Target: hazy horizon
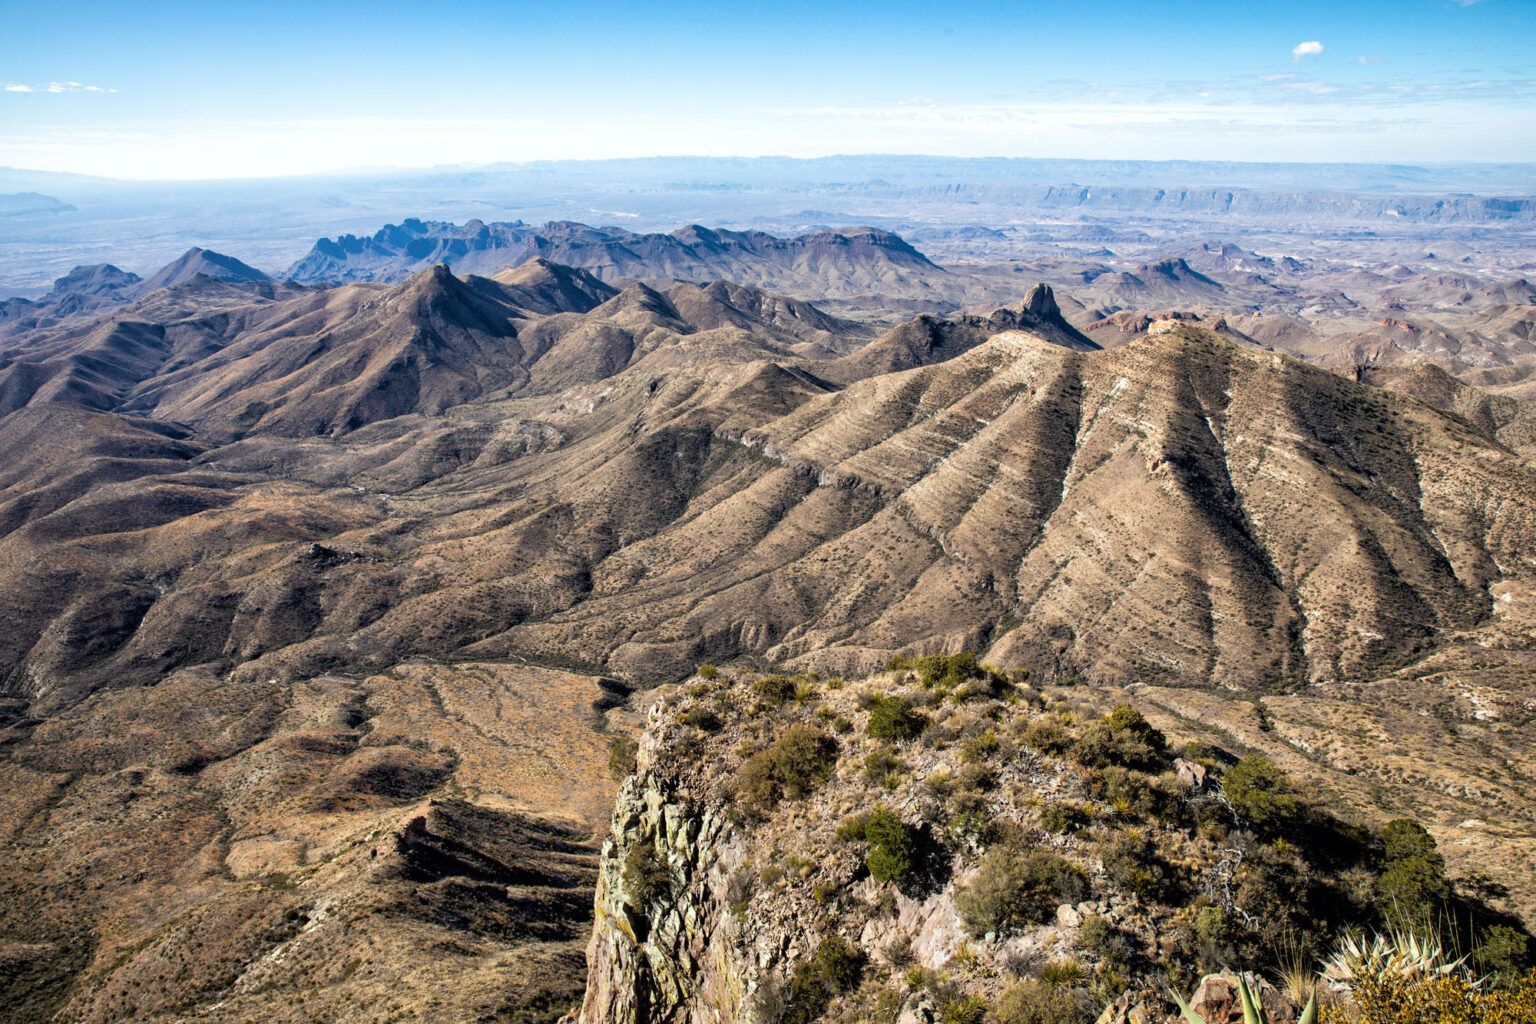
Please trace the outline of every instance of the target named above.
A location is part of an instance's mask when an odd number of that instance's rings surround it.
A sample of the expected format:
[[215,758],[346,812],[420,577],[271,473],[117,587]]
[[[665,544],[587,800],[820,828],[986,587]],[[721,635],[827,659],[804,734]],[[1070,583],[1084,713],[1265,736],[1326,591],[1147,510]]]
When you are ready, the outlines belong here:
[[1309,161],[1169,158],[1161,159],[1067,156],[1005,156],[985,153],[962,156],[920,152],[831,152],[820,156],[794,156],[780,153],[740,154],[658,153],[623,157],[562,158],[468,162],[450,161],[417,164],[363,165],[263,175],[230,174],[195,177],[135,177],[0,164],[0,172],[89,179],[122,184],[267,182],[392,176],[413,173],[439,174],[480,173],[558,165],[632,164],[649,162],[720,161],[780,162],[802,164],[866,160],[943,160],[1048,164],[1120,164],[1144,167],[1316,168],[1403,168],[1443,171],[1458,169],[1536,169],[1536,160],[1421,160],[1417,161],[1327,160]]

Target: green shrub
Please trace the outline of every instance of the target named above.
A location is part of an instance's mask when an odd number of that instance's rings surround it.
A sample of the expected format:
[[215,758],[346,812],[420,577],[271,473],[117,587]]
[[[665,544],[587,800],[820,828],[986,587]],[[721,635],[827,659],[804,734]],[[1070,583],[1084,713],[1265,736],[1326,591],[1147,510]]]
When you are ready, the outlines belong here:
[[963,652],[953,655],[936,654],[911,658],[894,658],[887,665],[889,671],[913,671],[924,687],[950,689],[973,678],[986,678],[989,674],[980,665],[974,653]]
[[898,990],[887,986],[879,989],[875,995],[871,1012],[871,1024],[897,1024],[905,999],[903,994]]
[[753,692],[763,703],[772,706],[782,706],[796,697],[796,683],[791,677],[772,675],[760,678],[753,683]]
[[1417,822],[1410,819],[1398,819],[1387,823],[1382,830],[1383,857],[1381,873],[1377,881],[1378,898],[1389,921],[1400,927],[1429,924],[1450,894],[1450,888],[1444,873],[1444,861],[1432,836]]
[[1155,777],[1136,771],[1116,766],[1103,769],[1093,788],[1096,796],[1108,803],[1118,814],[1128,817],[1148,817],[1165,818],[1172,817],[1177,803],[1163,789]]
[[1143,769],[1156,769],[1167,763],[1168,757],[1165,736],[1150,725],[1141,714],[1129,705],[1118,705],[1107,715],[1087,726],[1077,740],[1072,752],[1075,759],[1086,766],[1103,768],[1112,765]]
[[833,999],[857,986],[864,972],[865,957],[853,944],[839,935],[833,935],[821,941],[812,957],[796,964],[788,982],[783,1016],[779,1019],[785,1024],[810,1024],[822,1016]]
[[622,875],[626,893],[631,897],[631,905],[642,910],[658,900],[670,894],[673,880],[668,865],[652,844],[648,842],[635,842],[626,853]]
[[1040,969],[1039,978],[1045,984],[1059,988],[1071,988],[1082,984],[1086,979],[1086,973],[1079,961],[1074,958],[1068,957],[1049,961]]
[[878,880],[894,882],[899,885],[911,879],[919,869],[922,850],[918,831],[905,823],[889,809],[882,806],[874,809],[864,821],[864,836],[869,845],[866,863],[872,877]]
[[1493,978],[1497,984],[1509,985],[1532,966],[1530,937],[1515,928],[1496,923],[1484,930],[1479,943],[1472,954],[1472,959],[1480,972]]
[[939,975],[932,969],[919,965],[914,965],[907,969],[903,976],[903,980],[909,989],[915,992],[933,989],[940,981]]
[[875,785],[885,785],[891,782],[893,776],[904,768],[904,764],[891,747],[882,746],[867,754],[863,763],[863,774],[866,781]]
[[1241,819],[1260,829],[1278,828],[1297,819],[1301,811],[1301,803],[1294,793],[1290,779],[1269,757],[1254,753],[1243,758],[1227,771],[1221,782],[1222,792]]
[[882,696],[874,699],[870,706],[870,715],[867,731],[871,738],[891,740],[905,740],[913,738],[920,734],[927,723],[925,718],[914,711],[908,701],[898,696]]
[[706,662],[699,665],[697,669],[697,675],[706,680],[713,680],[717,678],[719,674],[719,670],[714,664]]
[[681,713],[678,717],[678,721],[685,725],[698,729],[704,732],[713,732],[718,730],[722,727],[723,723],[719,716],[712,710],[702,706],[694,705]]
[[865,828],[870,816],[870,812],[863,812],[849,815],[839,820],[834,827],[834,837],[843,842],[864,841],[865,837]]
[[1060,856],[1044,850],[1021,851],[1008,846],[995,846],[983,855],[974,879],[955,894],[955,905],[961,917],[973,934],[1004,933],[1046,921],[1061,903],[1080,900],[1088,888],[1082,870]]
[[1079,830],[1090,822],[1090,816],[1084,809],[1075,804],[1067,802],[1051,802],[1042,809],[1041,816],[1042,827],[1052,832],[1060,834],[1069,834]]
[[1092,915],[1084,919],[1078,931],[1078,943],[1081,948],[1104,961],[1115,962],[1123,961],[1131,952],[1132,946],[1128,937],[1117,929],[1107,918],[1099,915]]
[[836,757],[836,744],[828,735],[812,727],[797,725],[786,730],[771,747],[754,755],[744,763],[738,781],[738,794],[749,803],[760,809],[770,808],[781,799],[802,797],[813,790],[832,773]]
[[1218,970],[1222,965],[1234,962],[1239,955],[1238,948],[1241,936],[1231,917],[1222,907],[1211,905],[1200,908],[1196,915],[1192,930],[1195,947],[1193,951],[1197,966],[1202,973]]
[[1245,911],[1242,928],[1234,937],[1243,960],[1263,955],[1264,947],[1275,948],[1284,944],[1289,936],[1297,936],[1300,942],[1310,942],[1316,955],[1323,953],[1320,943],[1325,932],[1333,930],[1330,921],[1338,925],[1360,921],[1344,904],[1340,890],[1328,884],[1328,880],[1302,856],[1300,848],[1282,838],[1272,842],[1248,844],[1243,861],[1232,877],[1231,896],[1233,904]]
[[979,764],[985,762],[997,754],[1000,749],[1000,743],[996,734],[990,729],[965,739],[960,746],[960,756],[962,761],[971,764]]
[[995,828],[984,798],[975,789],[964,789],[950,801],[952,812],[945,828],[956,844],[980,845],[990,838]]
[[995,1011],[997,1024],[1087,1024],[1093,1017],[1074,994],[1058,986],[1054,986],[1037,979],[1028,979],[1009,988],[1002,996]]
[[1073,741],[1072,733],[1055,717],[1042,716],[1031,721],[1024,731],[1024,742],[1033,749],[1043,753],[1060,754],[1071,748]]
[[615,779],[622,779],[635,772],[638,743],[634,736],[626,734],[612,736],[608,745],[608,770]]
[[960,790],[989,791],[995,787],[997,779],[995,773],[989,766],[980,764],[967,764],[960,771],[954,780],[955,787]]
[[1100,854],[1106,874],[1119,887],[1147,900],[1162,900],[1169,896],[1173,887],[1171,870],[1158,853],[1156,845],[1149,836],[1136,831],[1126,831],[1114,835],[1101,845]]
[[938,1019],[941,1024],[983,1024],[988,1013],[989,1005],[983,997],[975,995],[968,995],[945,1001],[938,1008]]

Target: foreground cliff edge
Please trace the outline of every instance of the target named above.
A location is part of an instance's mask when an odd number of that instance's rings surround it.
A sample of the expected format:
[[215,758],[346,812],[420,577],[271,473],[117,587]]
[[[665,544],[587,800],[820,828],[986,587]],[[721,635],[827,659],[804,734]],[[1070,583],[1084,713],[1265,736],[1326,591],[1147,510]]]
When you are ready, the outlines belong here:
[[[1086,688],[1038,688],[961,655],[895,661],[892,670],[861,681],[705,669],[653,706],[602,853],[585,1001],[572,1020],[585,1024],[865,1021],[1160,1021],[1176,1013],[1168,989],[1234,966],[1268,970],[1288,955],[1296,964],[1320,963],[1348,931],[1436,926],[1484,975],[1518,982],[1530,942],[1519,920],[1485,904],[1475,886],[1449,883],[1435,841],[1411,818],[1383,822],[1378,807],[1342,818],[1320,789],[1294,780],[1268,756],[1228,736],[1174,744],[1129,704],[1098,713],[1105,694]],[[1275,1019],[1294,1019],[1300,1000],[1265,983],[1261,994]],[[1199,995],[1211,1003],[1235,991],[1214,980]],[[1326,1015],[1349,1012],[1337,994]]]

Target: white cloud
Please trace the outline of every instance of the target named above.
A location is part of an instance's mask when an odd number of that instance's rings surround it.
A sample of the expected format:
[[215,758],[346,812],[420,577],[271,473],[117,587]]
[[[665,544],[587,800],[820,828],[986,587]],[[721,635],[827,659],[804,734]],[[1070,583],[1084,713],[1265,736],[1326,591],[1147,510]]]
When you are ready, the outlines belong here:
[[1386,63],[1385,58],[1378,56],[1367,56],[1363,55],[1356,58],[1356,65],[1366,66],[1381,65]]
[[1318,40],[1308,40],[1299,43],[1292,48],[1293,59],[1298,60],[1307,56],[1316,56],[1324,52],[1325,46]]
[[35,93],[40,92],[54,94],[81,92],[103,94],[114,94],[119,91],[115,88],[105,87],[71,80],[62,82],[56,81],[37,86],[21,83],[11,83],[4,86],[4,91],[15,93]]

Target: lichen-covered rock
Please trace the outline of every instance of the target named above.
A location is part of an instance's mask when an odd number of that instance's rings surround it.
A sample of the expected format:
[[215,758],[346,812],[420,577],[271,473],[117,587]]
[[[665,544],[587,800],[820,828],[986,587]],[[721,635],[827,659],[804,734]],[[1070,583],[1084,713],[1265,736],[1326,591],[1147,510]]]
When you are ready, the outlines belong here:
[[[1239,988],[1240,980],[1237,974],[1222,973],[1204,977],[1189,1002],[1190,1008],[1210,1024],[1243,1024],[1244,1017]],[[1267,1019],[1277,1022],[1286,1022],[1294,1020],[1298,1012],[1296,1007],[1273,985],[1261,977],[1249,976],[1248,981],[1251,990],[1263,1005]]]
[[[712,809],[695,809],[674,795],[668,781],[650,767],[655,743],[642,748],[640,769],[621,787],[610,836],[604,847],[596,897],[594,930],[588,953],[589,981],[579,1020],[585,1024],[718,1024],[743,1020],[744,1001],[750,987],[751,958],[741,958],[741,937],[729,908],[727,892],[732,870],[739,866],[740,852],[723,817]],[[657,896],[637,891],[626,869],[636,848],[652,850],[667,879]]]

